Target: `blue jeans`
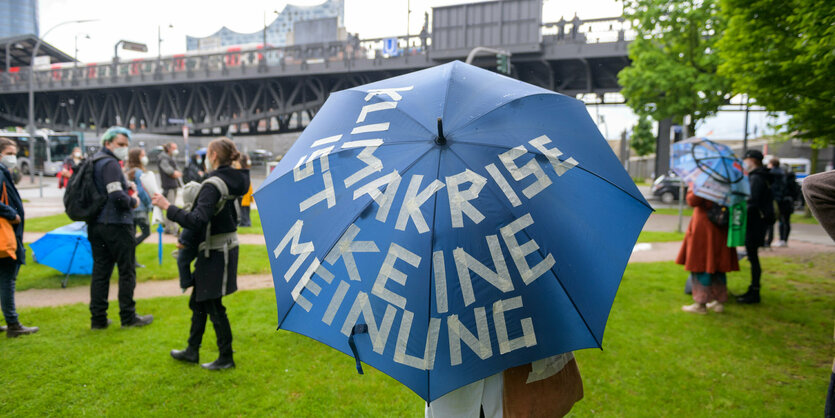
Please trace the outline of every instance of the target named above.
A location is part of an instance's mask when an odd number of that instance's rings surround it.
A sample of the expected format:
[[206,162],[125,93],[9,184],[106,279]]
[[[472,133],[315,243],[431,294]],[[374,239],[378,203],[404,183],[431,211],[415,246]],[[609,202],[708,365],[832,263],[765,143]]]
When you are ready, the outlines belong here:
[[18,315],[16,311],[14,298],[16,278],[19,270],[20,264],[11,259],[0,259],[0,306],[2,306],[2,312],[7,325],[13,325],[18,323]]

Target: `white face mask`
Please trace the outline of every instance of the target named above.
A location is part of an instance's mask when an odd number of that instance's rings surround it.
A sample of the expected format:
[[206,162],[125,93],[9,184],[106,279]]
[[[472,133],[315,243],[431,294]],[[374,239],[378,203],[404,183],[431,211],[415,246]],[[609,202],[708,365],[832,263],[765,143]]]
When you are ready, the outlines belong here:
[[149,163],[149,158],[146,156],[142,156],[140,159],[141,162],[143,166],[147,166]]
[[213,170],[211,159],[207,158],[206,157],[205,164],[207,173]]
[[78,159],[79,159],[83,156],[82,155],[80,151],[77,151],[73,153],[73,158]]
[[178,149],[174,149],[173,151],[172,149],[171,155],[175,157],[178,156],[179,152],[179,150]]
[[122,147],[118,147],[113,149],[112,151],[114,155],[118,159],[123,161],[127,159],[128,153],[128,148],[129,147],[126,146]]
[[12,170],[16,167],[17,163],[17,156],[15,155],[3,155],[0,159],[0,163],[2,163],[7,169],[11,171]]

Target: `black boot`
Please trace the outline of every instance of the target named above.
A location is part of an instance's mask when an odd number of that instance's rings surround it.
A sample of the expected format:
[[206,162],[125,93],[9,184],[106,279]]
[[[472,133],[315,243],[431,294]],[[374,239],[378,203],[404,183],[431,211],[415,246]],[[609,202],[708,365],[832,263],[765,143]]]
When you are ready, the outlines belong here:
[[9,324],[6,331],[8,338],[14,338],[23,335],[31,334],[35,333],[39,331],[39,327],[26,327],[19,323],[15,324]]
[[736,298],[737,303],[744,304],[756,304],[760,303],[760,292],[759,294],[760,288],[751,286],[745,294],[741,295]]
[[205,363],[200,366],[208,370],[220,370],[230,368],[234,368],[235,366],[232,355],[231,354],[227,355],[222,355],[218,357],[218,359],[211,363]]
[[173,350],[169,353],[174,359],[185,362],[190,363],[199,363],[199,349],[190,346],[183,350]]

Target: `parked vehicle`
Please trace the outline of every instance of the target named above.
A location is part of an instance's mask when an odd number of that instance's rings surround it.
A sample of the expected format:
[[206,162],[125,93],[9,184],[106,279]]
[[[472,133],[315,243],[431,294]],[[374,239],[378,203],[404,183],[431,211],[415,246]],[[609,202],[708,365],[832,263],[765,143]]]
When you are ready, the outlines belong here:
[[252,165],[256,165],[265,164],[265,163],[273,160],[274,154],[270,151],[263,149],[255,149],[257,150],[250,151],[249,154]]
[[63,167],[63,162],[71,153],[73,148],[80,145],[79,137],[76,133],[60,132],[55,132],[47,130],[37,130],[34,144],[35,158],[30,158],[30,135],[25,132],[3,132],[2,136],[11,139],[16,142],[18,149],[18,164],[21,174],[26,175],[30,174],[30,169],[33,165],[35,172],[41,171],[47,176],[56,175]]
[[[679,194],[681,179],[673,174],[667,174],[658,177],[653,183],[652,190],[653,196],[659,197],[662,202],[669,204],[679,199]],[[685,194],[687,190],[686,184],[684,188]]]

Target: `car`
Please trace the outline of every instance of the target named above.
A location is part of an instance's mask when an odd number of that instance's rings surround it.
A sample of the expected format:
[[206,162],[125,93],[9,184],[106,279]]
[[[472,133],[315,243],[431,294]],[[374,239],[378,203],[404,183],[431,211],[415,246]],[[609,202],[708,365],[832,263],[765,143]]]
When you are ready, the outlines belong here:
[[269,161],[272,161],[275,155],[270,151],[263,149],[255,149],[257,150],[250,151],[249,155],[252,165],[263,164]]
[[[667,174],[658,177],[653,183],[652,190],[653,196],[659,197],[662,202],[669,204],[679,199],[679,195],[681,180],[679,177],[673,174]],[[687,186],[685,185],[684,190],[687,191]]]
[[163,146],[155,146],[146,151],[146,155],[149,161],[149,165],[158,163],[161,155],[164,151]]

